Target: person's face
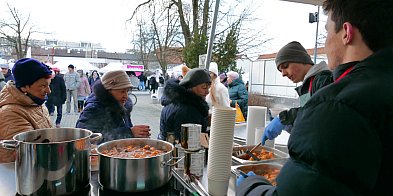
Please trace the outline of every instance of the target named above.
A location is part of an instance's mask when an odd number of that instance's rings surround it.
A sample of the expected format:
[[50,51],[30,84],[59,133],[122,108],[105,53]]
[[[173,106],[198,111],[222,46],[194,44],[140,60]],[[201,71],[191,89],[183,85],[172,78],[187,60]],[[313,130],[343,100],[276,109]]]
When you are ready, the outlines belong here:
[[213,72],[210,72],[210,76],[212,81],[217,77]]
[[201,97],[205,99],[206,97],[209,93],[210,84],[208,83],[202,83],[204,84],[200,84],[192,88],[191,89],[192,92]]
[[327,36],[325,42],[325,48],[328,59],[328,66],[330,70],[334,70],[337,66],[343,63],[344,46],[343,41],[341,38],[341,35],[343,31],[343,29],[342,29],[337,33],[336,34],[335,27],[335,22],[331,20],[331,14],[329,11],[327,22],[325,26],[325,28],[327,32]]
[[8,70],[8,68],[1,68],[1,71],[3,75],[7,74]]
[[286,77],[292,81],[292,82],[297,83],[303,81],[305,76],[307,73],[309,69],[309,66],[299,63],[284,63],[279,66],[279,70],[281,71],[283,77]]
[[227,77],[227,83],[230,84],[234,81],[233,80],[231,77]]
[[98,76],[97,72],[94,72],[91,74],[95,77],[97,77]]
[[125,102],[126,103],[128,96],[129,88],[124,88],[126,89],[112,89],[109,91],[112,95],[120,104],[124,106]]
[[73,69],[69,67],[68,66],[68,71],[71,72],[75,71],[73,70],[75,69]]
[[49,86],[51,82],[51,78],[42,78],[38,80],[31,85],[27,85],[27,86],[21,88],[23,92],[27,92],[31,94],[36,97],[40,98],[41,99],[45,99],[46,95],[51,93],[50,87]]

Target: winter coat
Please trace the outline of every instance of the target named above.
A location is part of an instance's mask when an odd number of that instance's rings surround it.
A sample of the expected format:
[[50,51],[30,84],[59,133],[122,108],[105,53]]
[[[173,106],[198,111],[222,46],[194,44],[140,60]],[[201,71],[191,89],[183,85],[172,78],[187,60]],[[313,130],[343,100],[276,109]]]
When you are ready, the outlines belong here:
[[91,93],[93,91],[93,87],[95,83],[95,82],[100,80],[100,79],[99,75],[95,80],[91,75],[88,79],[90,88],[91,88]]
[[81,82],[77,93],[78,97],[87,97],[90,93],[90,86],[86,77],[84,77],[84,76],[80,78],[80,80]]
[[6,84],[4,75],[0,72],[0,92]]
[[58,105],[64,104],[66,100],[66,90],[65,83],[63,77],[59,75],[55,75],[50,84],[51,93],[48,95],[48,99],[47,101],[49,104]]
[[4,75],[5,79],[5,81],[6,83],[11,80],[14,81],[15,81],[13,74],[12,74],[10,69],[9,68],[7,74]]
[[[51,128],[53,127],[47,108],[43,105],[38,105],[30,98],[16,88],[13,81],[9,81],[0,94],[0,140],[9,140],[13,138],[16,134],[31,130],[47,128]],[[0,148],[0,163],[9,162],[15,161],[14,152],[6,149]]]
[[67,91],[68,90],[77,90],[79,87],[81,82],[79,74],[76,72],[68,72],[64,75],[64,79]]
[[234,80],[233,79],[232,83],[228,84],[229,90],[228,88],[229,94],[229,96],[232,101],[231,103],[231,107],[235,107],[235,103],[237,102],[242,111],[242,112],[245,118],[247,116],[248,104],[248,92],[243,82],[240,78],[238,78]]
[[213,94],[215,95],[216,103],[213,104],[212,95],[212,89],[213,83],[212,85],[209,93],[206,97],[206,101],[209,105],[210,107],[213,106],[217,106],[230,107],[230,102],[228,90],[220,81],[219,78],[217,78],[213,81],[214,85],[214,92]]
[[[237,190],[238,195],[275,195],[383,195],[393,195],[393,96],[393,48],[388,48],[375,53],[362,61],[340,65],[334,70],[333,75],[335,82],[318,91],[298,113],[288,144],[290,158],[281,170],[277,180],[277,187],[269,186],[254,177],[246,178]],[[343,73],[351,68],[353,68],[348,74],[339,80],[337,80]]]
[[164,107],[161,112],[160,123],[160,132],[157,139],[166,140],[167,132],[173,132],[176,138],[179,139],[180,135],[181,124],[190,123],[198,124],[202,125],[201,132],[206,132],[207,128],[208,106],[207,102],[201,97],[188,90],[182,86],[179,85],[180,80],[174,79],[169,79],[164,88],[162,102],[161,102]]
[[[295,89],[299,96],[299,97],[303,95],[308,93],[310,85],[311,80],[312,80],[312,84],[311,89],[310,96],[313,96],[317,91],[333,82],[333,78],[332,73],[328,68],[326,62],[322,61],[322,62],[311,67],[310,69],[305,76],[301,86],[296,87]],[[282,111],[279,115],[281,123],[285,125],[293,125],[294,122],[296,118],[299,107],[295,108],[290,108],[292,109]],[[288,128],[287,131],[291,131]]]
[[81,114],[76,124],[76,128],[84,128],[102,134],[103,138],[102,142],[133,137],[133,135],[130,128],[133,127],[130,116],[130,113],[132,109],[132,103],[130,107],[127,107],[131,104],[127,102],[125,106],[123,106],[111,95],[109,91],[105,89],[100,80],[93,86],[93,93],[87,98],[84,109]]

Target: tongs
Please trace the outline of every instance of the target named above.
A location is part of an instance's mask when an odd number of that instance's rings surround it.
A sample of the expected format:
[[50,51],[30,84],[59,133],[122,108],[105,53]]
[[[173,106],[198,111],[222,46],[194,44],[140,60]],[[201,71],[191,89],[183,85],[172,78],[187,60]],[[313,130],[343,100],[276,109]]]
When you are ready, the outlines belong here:
[[260,161],[260,159],[252,153],[255,149],[259,147],[262,143],[261,142],[259,143],[250,150],[247,149],[245,153],[244,152],[243,150],[240,151],[240,155],[239,153],[238,156],[240,159],[243,155],[243,158],[246,154],[253,158],[254,160],[259,161]]

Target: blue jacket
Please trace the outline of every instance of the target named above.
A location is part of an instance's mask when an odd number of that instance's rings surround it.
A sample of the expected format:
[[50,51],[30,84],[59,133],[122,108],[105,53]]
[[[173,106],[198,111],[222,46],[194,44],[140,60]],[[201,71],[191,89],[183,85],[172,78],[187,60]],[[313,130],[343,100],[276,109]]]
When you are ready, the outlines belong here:
[[15,81],[13,74],[12,74],[10,69],[9,68],[7,74],[4,75],[5,79],[4,81],[6,82],[11,81],[9,80]]
[[174,79],[169,79],[164,88],[163,96],[161,102],[164,107],[162,110],[160,120],[160,132],[157,139],[166,140],[167,132],[174,132],[176,139],[180,139],[180,134],[181,124],[189,123],[200,124],[202,125],[202,132],[206,132],[207,128],[207,120],[209,107],[206,101],[199,96],[179,85],[180,80]]
[[232,83],[228,84],[229,89],[228,90],[230,99],[232,100],[231,105],[231,107],[235,107],[235,103],[237,102],[242,111],[242,112],[245,118],[247,116],[248,104],[248,92],[241,78],[238,78],[234,80],[233,79]]
[[80,116],[76,124],[76,128],[82,128],[103,134],[103,141],[100,143],[118,139],[131,138],[134,136],[133,135],[130,129],[133,125],[131,121],[130,114],[132,107],[132,103],[129,101],[127,101],[124,107],[103,87],[101,81],[97,81],[93,89],[93,93],[89,96],[85,104],[85,107]]

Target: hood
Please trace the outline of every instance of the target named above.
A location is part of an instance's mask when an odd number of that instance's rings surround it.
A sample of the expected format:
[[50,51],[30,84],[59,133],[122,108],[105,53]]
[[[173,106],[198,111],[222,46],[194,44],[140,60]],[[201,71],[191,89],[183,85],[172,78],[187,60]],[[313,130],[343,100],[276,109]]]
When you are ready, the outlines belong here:
[[168,80],[164,88],[164,92],[163,93],[164,97],[161,100],[161,104],[165,106],[171,104],[171,103],[176,104],[180,103],[181,104],[192,105],[199,109],[203,115],[204,114],[208,111],[208,107],[209,109],[207,102],[201,97],[197,95],[191,91],[182,86],[179,85],[180,80],[176,79],[171,79],[169,80]]
[[318,64],[312,65],[310,69],[305,76],[304,80],[302,81],[304,82],[309,78],[313,76],[314,76],[320,72],[325,70],[329,70],[326,62],[324,61],[322,61]]
[[233,80],[231,84],[228,84],[229,87],[238,86],[236,85],[243,84],[244,86],[244,83],[241,79],[240,77],[238,78],[234,80]]
[[6,85],[0,94],[0,107],[5,106],[3,105],[13,104],[25,106],[38,106],[37,104],[33,102],[33,100],[16,88],[13,81],[8,81]]

